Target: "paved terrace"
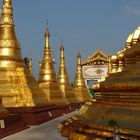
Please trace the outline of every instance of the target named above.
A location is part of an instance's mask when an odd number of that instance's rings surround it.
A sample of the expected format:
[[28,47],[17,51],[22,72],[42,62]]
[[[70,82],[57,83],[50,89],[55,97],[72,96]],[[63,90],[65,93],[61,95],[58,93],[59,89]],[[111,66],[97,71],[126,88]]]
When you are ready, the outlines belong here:
[[63,121],[70,117],[75,113],[77,112],[71,112],[73,113],[66,114],[61,117],[55,119],[40,125],[36,126],[32,126],[28,129],[22,131],[9,136],[4,138],[1,139],[3,140],[67,140],[67,138],[61,136],[61,135],[58,131],[57,126]]

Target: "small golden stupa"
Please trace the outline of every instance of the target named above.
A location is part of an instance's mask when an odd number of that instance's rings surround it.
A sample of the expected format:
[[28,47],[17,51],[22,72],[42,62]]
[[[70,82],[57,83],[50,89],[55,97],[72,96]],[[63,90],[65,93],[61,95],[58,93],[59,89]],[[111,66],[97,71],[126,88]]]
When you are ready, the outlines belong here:
[[59,85],[56,78],[56,75],[52,59],[51,54],[50,44],[49,40],[50,34],[48,29],[48,25],[45,32],[45,41],[44,54],[41,64],[40,68],[39,81],[40,84],[39,85],[43,90],[45,93],[47,97],[47,98],[49,101],[50,102],[57,105],[65,105],[69,103],[67,101],[64,97],[63,99],[62,92],[60,90]]
[[80,51],[77,56],[77,69],[74,83],[74,87],[73,90],[77,100],[79,101],[77,102],[83,102],[91,98],[90,96],[90,92],[89,94],[87,87],[85,85],[85,81],[83,77],[82,69],[81,64],[81,56]]
[[17,39],[16,36],[14,28],[13,13],[12,4],[12,0],[3,0],[0,25],[0,60],[1,58],[0,65],[0,95],[2,98],[2,105],[5,107],[22,107],[31,106],[43,106],[48,104],[48,101],[45,94],[44,93],[41,89],[36,81],[28,70],[24,69],[24,65],[23,60],[21,56],[20,44]]
[[72,90],[72,86],[70,84],[69,79],[66,68],[65,61],[64,50],[64,46],[62,42],[61,41],[60,54],[60,62],[58,75],[58,79],[59,85],[63,95],[63,97],[67,99],[69,103],[76,103],[77,101],[74,94]]
[[[111,72],[104,82],[97,83],[92,86],[95,92],[94,98],[84,104],[76,115],[70,118],[61,124],[59,128],[62,134],[67,137],[71,140],[87,140],[96,139],[105,140],[108,138],[113,138],[117,130],[120,138],[126,139],[136,140],[140,140],[140,81],[140,31],[140,27],[138,27],[132,36],[128,37],[125,48],[112,57],[112,63],[113,68]],[[128,39],[132,41],[128,43]]]

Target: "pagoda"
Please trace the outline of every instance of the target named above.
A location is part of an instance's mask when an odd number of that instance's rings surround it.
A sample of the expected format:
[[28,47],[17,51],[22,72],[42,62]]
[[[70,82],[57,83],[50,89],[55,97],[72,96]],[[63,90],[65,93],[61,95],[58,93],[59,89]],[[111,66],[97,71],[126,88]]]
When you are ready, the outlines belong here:
[[65,62],[64,47],[63,43],[61,41],[60,54],[60,62],[59,67],[58,78],[58,82],[64,98],[66,98],[70,104],[76,103],[77,101],[73,92],[72,87],[70,84],[69,79],[69,78],[66,68]]
[[[36,115],[41,115],[41,114],[36,113],[39,111],[45,112],[46,110],[46,116],[48,115],[47,108],[50,108],[50,105],[47,99],[46,95],[41,88],[40,88],[38,83],[33,76],[29,70],[24,67],[24,63],[21,54],[20,44],[16,37],[16,32],[15,34],[13,15],[12,0],[3,0],[0,25],[0,60],[1,58],[0,65],[0,95],[2,98],[2,105],[7,108],[10,112],[17,112],[22,114],[26,122],[30,124],[33,124],[42,122],[46,120],[46,118],[41,117],[43,118],[37,120]],[[36,112],[35,116],[34,112]]]
[[116,130],[120,138],[125,140],[129,139],[134,140],[140,140],[140,116],[139,118],[140,112],[140,70],[139,72],[140,66],[140,25],[134,32],[132,36],[129,36],[129,43],[127,39],[125,48],[117,53],[111,60],[113,60],[113,64],[114,70],[105,80],[99,83],[94,84],[92,87],[95,92],[94,98],[84,104],[76,115],[63,122],[59,127],[60,130],[63,135],[70,138],[72,140],[85,140],[98,139],[103,140],[108,139],[112,139],[116,133]]
[[81,56],[80,51],[77,56],[77,68],[74,84],[74,86],[73,90],[76,97],[78,101],[79,102],[83,102],[91,98],[87,88],[85,85],[85,81],[83,77],[82,69],[81,64]]
[[66,98],[62,96],[62,93],[59,86],[59,83],[57,82],[56,75],[54,67],[54,63],[51,56],[51,50],[50,43],[49,39],[50,35],[48,28],[48,25],[46,28],[44,37],[45,37],[44,54],[43,58],[40,64],[40,68],[39,79],[39,86],[42,88],[46,95],[49,102],[53,104],[55,104],[61,115],[62,115],[68,106],[69,103],[68,102]]

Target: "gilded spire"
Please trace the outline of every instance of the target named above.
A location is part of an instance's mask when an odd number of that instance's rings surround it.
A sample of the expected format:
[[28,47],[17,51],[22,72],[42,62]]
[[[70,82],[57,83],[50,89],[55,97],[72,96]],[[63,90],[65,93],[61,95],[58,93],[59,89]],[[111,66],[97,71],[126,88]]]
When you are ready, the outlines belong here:
[[85,81],[83,77],[82,69],[81,64],[81,56],[80,52],[78,52],[77,57],[77,68],[74,84],[74,93],[76,97],[76,100],[77,98],[78,102],[82,102],[87,100],[90,99],[90,95],[89,95],[87,87],[85,85]]
[[67,99],[69,103],[76,103],[77,101],[73,92],[72,93],[72,88],[69,82],[69,79],[66,69],[65,61],[64,48],[63,42],[61,40],[60,55],[60,63],[59,67],[58,80],[60,88],[62,92],[63,97]]
[[111,73],[112,69],[111,59],[111,55],[109,53],[108,58],[108,75]]
[[[7,67],[20,66],[22,65],[23,67],[23,62],[21,56],[20,49],[20,45],[17,39],[16,38],[15,30],[14,29],[13,12],[12,5],[12,1],[10,0],[3,0],[2,11],[1,15],[0,30],[0,59],[5,62],[4,63],[0,63],[0,67]],[[12,66],[11,64],[11,60],[13,64]],[[15,62],[16,60],[16,64]]]
[[46,29],[44,37],[45,37],[45,42],[44,51],[44,55],[43,59],[41,63],[40,76],[39,81],[41,82],[45,81],[44,82],[50,81],[50,82],[54,81],[55,83],[56,79],[56,76],[54,68],[53,63],[51,56],[50,42],[49,40],[50,34],[48,29],[48,25],[46,28]]
[[50,44],[50,40],[49,42],[50,35],[48,27],[48,26],[47,24],[46,30],[44,35],[45,39],[44,53],[44,58],[51,61],[51,53]]
[[45,32],[45,39],[44,54],[41,64],[39,79],[39,83],[40,83],[39,85],[43,90],[47,96],[47,98],[49,101],[50,102],[57,105],[63,105],[68,104],[67,100],[62,97],[62,92],[60,90],[59,85],[56,79],[56,75],[54,67],[53,63],[54,64],[51,56],[51,52],[49,39],[50,35],[48,28],[48,25]]
[[45,48],[50,48],[49,38],[50,36],[49,30],[47,25],[46,30],[44,35],[45,39]]
[[77,57],[77,70],[74,84],[76,86],[82,86],[80,87],[85,86],[85,82],[83,76],[81,64],[81,56],[80,52],[78,52]]
[[60,62],[59,69],[58,78],[59,84],[64,84],[69,83],[69,79],[66,69],[65,61],[64,50],[64,46],[62,41],[61,40],[60,54]]
[[12,1],[10,0],[3,0],[2,12],[1,21],[0,25],[3,26],[1,25],[6,26],[4,25],[14,26],[13,15]]

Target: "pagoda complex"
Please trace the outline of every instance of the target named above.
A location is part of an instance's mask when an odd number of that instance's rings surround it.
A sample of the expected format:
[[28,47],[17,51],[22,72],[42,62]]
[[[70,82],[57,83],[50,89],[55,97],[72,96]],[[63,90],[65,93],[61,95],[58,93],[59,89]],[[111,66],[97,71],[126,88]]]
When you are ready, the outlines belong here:
[[85,85],[85,81],[83,77],[82,69],[81,64],[81,56],[80,51],[77,56],[77,69],[75,78],[73,90],[76,97],[78,101],[79,102],[83,102],[91,98],[87,88]]
[[[68,107],[69,103],[65,97],[63,97],[63,94],[60,89],[59,84],[57,81],[56,76],[55,70],[54,67],[54,63],[51,56],[51,52],[50,43],[49,39],[50,35],[48,28],[48,25],[46,28],[45,35],[45,39],[44,54],[43,58],[41,62],[39,77],[39,86],[42,88],[46,95],[49,102],[53,104],[55,104],[59,111],[60,112],[62,111],[63,113],[61,115],[63,114],[65,109]],[[61,108],[63,109],[60,109]]]
[[76,98],[73,92],[72,87],[70,84],[69,79],[66,68],[65,62],[64,47],[63,43],[61,41],[60,54],[60,62],[59,67],[58,78],[58,82],[61,90],[63,94],[63,97],[67,99],[70,104],[75,103],[77,102]]
[[105,81],[95,83],[92,87],[95,92],[94,98],[84,104],[76,115],[63,122],[59,127],[62,134],[67,137],[71,140],[96,140],[94,139],[102,140],[111,139],[117,134],[121,139],[128,140],[128,139],[135,140],[139,140],[140,138],[140,80],[140,34],[140,27],[138,27],[133,34],[130,34],[126,42],[126,45],[123,50],[120,51],[115,55],[111,57],[112,68],[112,72],[106,77]]
[[39,114],[36,112],[46,112],[46,117],[48,114],[47,110],[50,109],[50,105],[47,99],[46,95],[41,88],[40,88],[38,83],[32,75],[29,70],[24,67],[24,63],[22,58],[21,56],[20,43],[18,42],[14,28],[13,11],[12,4],[12,0],[3,0],[0,25],[0,60],[1,58],[0,65],[0,95],[2,99],[2,105],[7,108],[10,112],[16,112],[21,113],[27,123],[32,124],[39,123],[45,121],[47,117],[45,118],[40,118],[40,120],[35,116],[37,115],[41,115],[41,113]]

